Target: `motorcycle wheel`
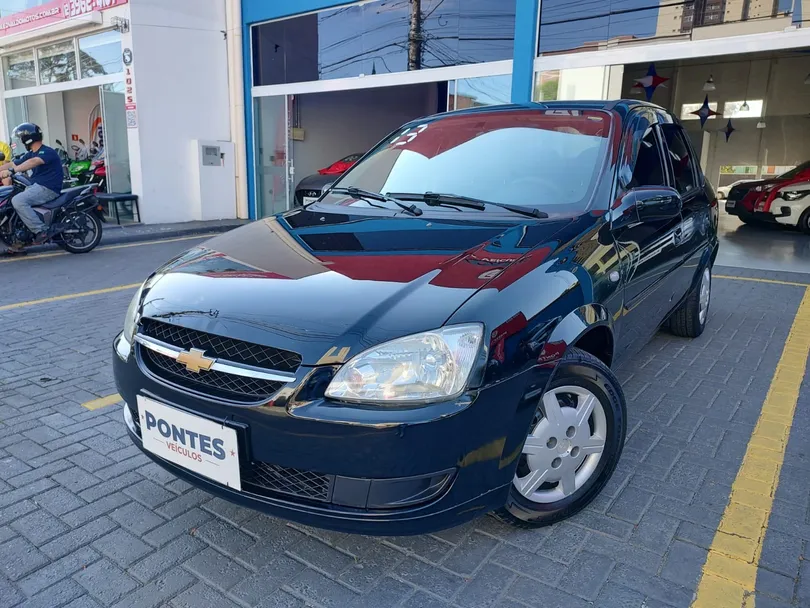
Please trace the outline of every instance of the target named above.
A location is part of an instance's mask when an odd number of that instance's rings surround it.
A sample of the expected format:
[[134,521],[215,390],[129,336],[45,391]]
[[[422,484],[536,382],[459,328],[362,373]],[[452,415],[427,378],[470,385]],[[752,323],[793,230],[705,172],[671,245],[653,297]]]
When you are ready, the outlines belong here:
[[69,253],[80,254],[89,252],[96,248],[101,241],[103,229],[101,221],[95,213],[83,212],[70,214],[63,221],[70,226],[59,235],[52,240]]

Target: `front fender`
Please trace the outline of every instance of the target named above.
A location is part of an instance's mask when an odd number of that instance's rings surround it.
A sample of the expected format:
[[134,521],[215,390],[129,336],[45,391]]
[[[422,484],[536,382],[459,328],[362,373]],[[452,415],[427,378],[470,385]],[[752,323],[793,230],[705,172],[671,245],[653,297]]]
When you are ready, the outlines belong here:
[[608,362],[612,361],[614,345],[613,336],[613,320],[607,309],[599,304],[593,303],[581,306],[571,312],[557,323],[548,335],[537,356],[537,362],[543,365],[554,365],[572,347],[582,342],[590,332],[597,331],[604,336],[605,340],[598,357]]

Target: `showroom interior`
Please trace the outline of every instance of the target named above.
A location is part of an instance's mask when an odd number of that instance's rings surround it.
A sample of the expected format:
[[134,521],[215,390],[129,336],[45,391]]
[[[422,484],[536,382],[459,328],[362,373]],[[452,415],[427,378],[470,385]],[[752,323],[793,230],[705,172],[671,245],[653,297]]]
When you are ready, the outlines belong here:
[[[381,0],[348,4],[325,0],[277,3],[272,7],[255,0],[243,0],[247,112],[250,209],[253,217],[265,217],[301,204],[303,191],[296,193],[296,186],[310,176],[323,173],[346,156],[361,154],[405,122],[439,112],[511,102],[629,98],[661,105],[679,117],[691,138],[697,162],[720,195],[721,265],[810,272],[810,236],[793,227],[728,214],[723,203],[732,184],[777,178],[810,159],[810,31],[802,25],[810,7],[808,0],[744,0],[668,2],[657,0],[582,2],[563,0]],[[701,120],[703,102],[715,114]]]

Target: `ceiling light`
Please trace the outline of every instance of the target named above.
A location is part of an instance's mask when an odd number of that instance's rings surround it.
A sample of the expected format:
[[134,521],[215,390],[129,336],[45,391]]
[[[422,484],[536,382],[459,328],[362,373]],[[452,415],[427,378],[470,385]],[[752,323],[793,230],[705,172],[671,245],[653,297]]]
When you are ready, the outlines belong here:
[[763,119],[756,124],[757,129],[765,129],[766,127],[766,123]]
[[750,111],[750,107],[746,100],[744,102],[740,108],[739,107],[739,111],[743,112],[747,112]]
[[706,81],[703,87],[703,91],[706,92],[711,92],[716,90],[716,86],[712,75],[710,75],[709,79]]

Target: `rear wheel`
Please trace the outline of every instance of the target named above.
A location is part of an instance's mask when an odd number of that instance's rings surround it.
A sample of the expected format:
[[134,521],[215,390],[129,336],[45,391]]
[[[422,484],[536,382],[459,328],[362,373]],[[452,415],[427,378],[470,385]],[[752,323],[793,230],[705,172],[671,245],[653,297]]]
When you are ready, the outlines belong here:
[[[91,252],[101,242],[103,228],[101,221],[95,213],[88,212],[68,214],[62,221],[67,227],[53,240],[68,252],[78,254]],[[57,239],[61,239],[61,244]]]
[[547,391],[542,397],[520,457],[506,505],[493,516],[518,527],[542,527],[570,517],[585,507],[596,497],[613,474],[622,451],[626,433],[626,404],[620,384],[608,367],[587,352],[572,348],[561,361]]
[[706,326],[711,298],[711,289],[712,283],[711,268],[707,266],[703,271],[698,285],[689,295],[682,305],[671,315],[669,322],[669,328],[674,335],[682,337],[697,338],[702,334]]

